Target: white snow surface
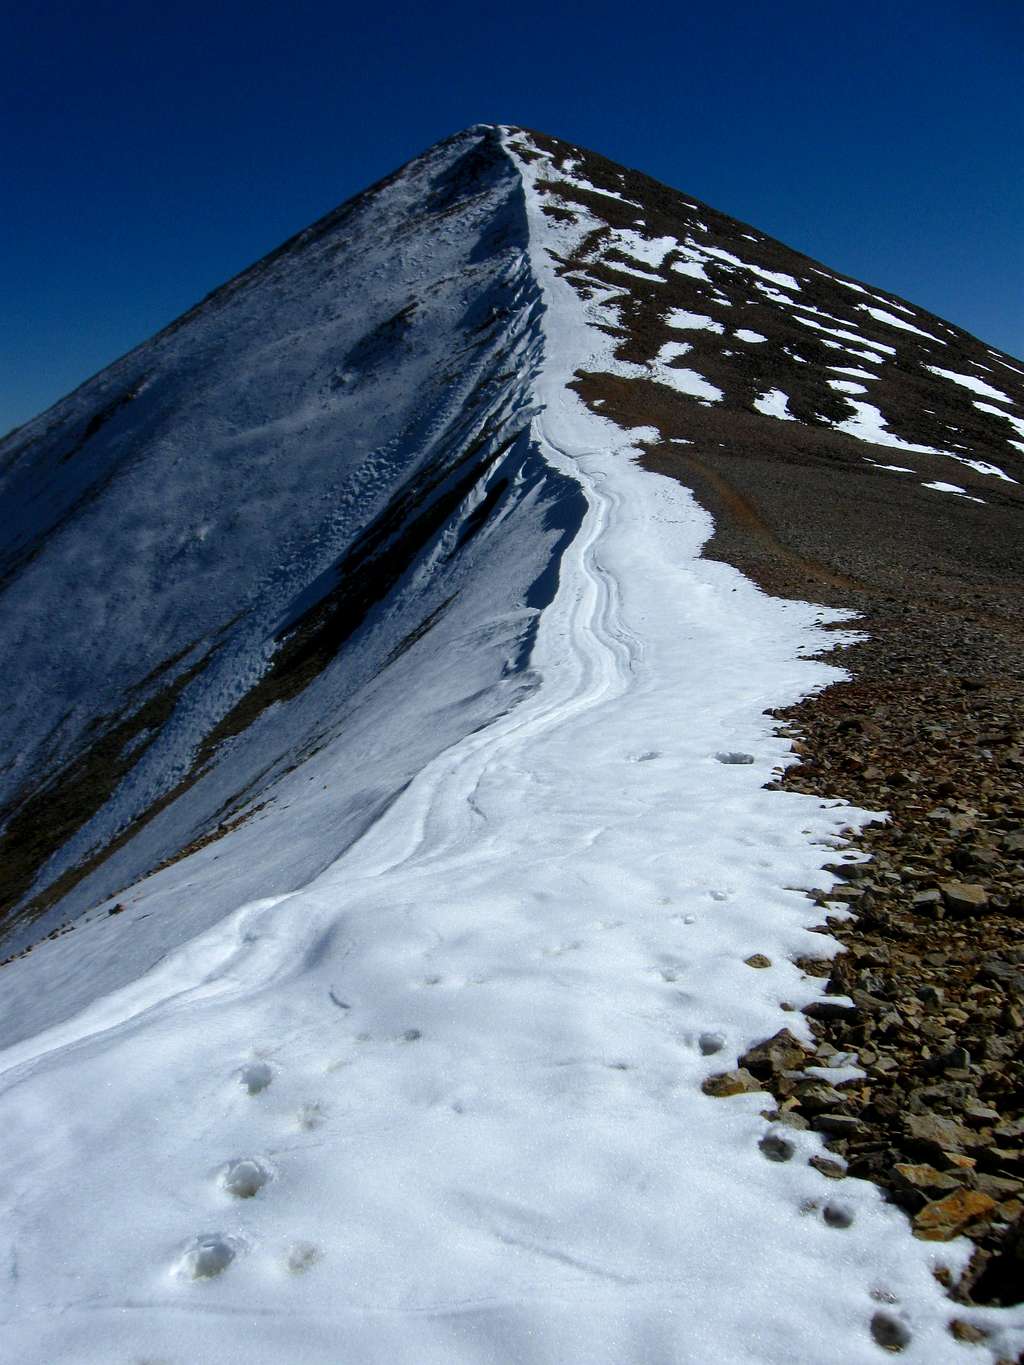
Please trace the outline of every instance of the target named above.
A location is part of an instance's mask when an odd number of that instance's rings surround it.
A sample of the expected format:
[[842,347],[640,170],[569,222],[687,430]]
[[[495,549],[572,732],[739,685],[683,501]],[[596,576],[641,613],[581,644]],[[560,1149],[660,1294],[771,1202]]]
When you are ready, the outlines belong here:
[[614,260],[606,260],[605,265],[609,269],[653,282],[664,283],[663,277],[654,273],[636,268]]
[[1012,400],[1002,391],[973,375],[965,375],[938,367],[926,365],[925,369],[938,376],[946,379],[983,397],[990,398],[1006,404],[1012,404]]
[[754,344],[765,342],[767,338],[763,335],[748,329],[736,329],[733,335],[738,339]]
[[872,318],[889,326],[907,331],[945,345],[947,344],[944,339],[939,338],[897,317],[888,311],[871,307],[872,306],[860,303],[857,307],[868,313]]
[[921,485],[932,490],[953,494],[974,502],[983,504],[984,500],[968,494],[966,490],[961,486],[941,481],[931,481]]
[[648,238],[633,230],[621,228],[611,234],[610,243],[643,264],[656,267],[660,266],[668,253],[677,248],[679,244],[675,238],[668,236],[657,238]]
[[854,416],[832,425],[835,429],[873,444],[888,446],[913,452],[937,455],[947,453],[932,447],[908,442],[893,433],[886,425],[882,412],[875,406],[850,397],[846,400],[854,412]]
[[744,261],[733,254],[721,248],[706,246],[704,249],[707,254],[732,267],[742,269],[758,277],[771,283],[793,291],[799,290],[800,286],[798,281],[791,275],[780,272],[773,272],[757,265]]
[[976,460],[947,451],[946,456],[981,474],[997,478],[1005,482],[1017,484],[1018,480],[1014,479],[998,466],[986,461]]
[[671,268],[676,272],[686,276],[710,283],[702,261],[691,259],[673,261]]
[[974,407],[980,410],[1003,418],[1024,437],[1024,418],[1003,411],[990,403],[974,400]]
[[683,330],[705,330],[717,333],[724,333],[724,325],[708,316],[691,312],[685,309],[673,308],[666,314],[665,321],[668,326]]
[[909,467],[885,463],[873,460],[870,457],[864,456],[865,461],[877,468],[890,471],[897,472],[915,473],[916,471]]
[[754,409],[765,415],[784,420],[797,420],[788,409],[788,395],[776,388],[756,397],[753,403]]
[[[869,346],[876,352],[881,351],[894,356],[897,349],[872,338],[866,338],[857,333],[848,331],[843,328],[833,328],[827,327],[795,312],[794,319],[806,326],[843,340],[855,342],[863,346]],[[882,360],[881,356],[867,352],[856,351],[853,353],[869,359]]]
[[[624,431],[587,409],[567,385],[579,368],[610,368],[613,345],[548,256],[586,229],[550,222],[525,160],[526,265],[542,291],[531,438],[552,471],[581,489],[587,506],[532,644],[533,691],[427,760],[397,798],[339,858],[319,802],[323,788],[352,783],[350,752],[328,745],[295,770],[288,817],[279,810],[122,893],[124,914],[99,918],[4,969],[23,1011],[24,1037],[0,1055],[4,1293],[0,1306],[3,1359],[23,1365],[217,1361],[219,1365],[426,1365],[821,1364],[872,1365],[883,1357],[869,1330],[875,1314],[897,1319],[910,1335],[901,1359],[926,1365],[962,1360],[933,1268],[964,1265],[969,1246],[921,1243],[870,1183],[827,1181],[806,1163],[820,1139],[782,1128],[793,1155],[781,1163],[762,1156],[767,1095],[705,1098],[700,1081],[784,1025],[809,1038],[800,1010],[820,989],[792,960],[833,950],[800,887],[831,887],[823,867],[864,812],[761,785],[791,753],[765,713],[843,675],[809,655],[836,643],[835,610],[769,598],[729,566],[699,558],[712,521],[677,482],[640,470],[637,443],[657,433]],[[231,888],[273,883],[289,821],[324,851],[324,867],[289,893],[231,898]],[[118,982],[70,1017],[60,995],[74,976],[117,954]],[[1024,1345],[1021,1311],[970,1310],[1007,1357]],[[160,941],[153,924],[189,918],[206,897],[208,926],[185,942]],[[363,705],[367,735],[385,733],[394,716],[394,693],[369,691]],[[481,601],[506,570],[479,565]],[[840,1203],[850,1225],[830,1226],[823,1211]],[[755,951],[771,959],[766,971],[745,965]],[[526,135],[505,133],[510,156]]]
[[876,380],[880,377],[878,375],[855,367],[831,366],[829,368],[838,373],[851,376],[855,378],[869,380]]

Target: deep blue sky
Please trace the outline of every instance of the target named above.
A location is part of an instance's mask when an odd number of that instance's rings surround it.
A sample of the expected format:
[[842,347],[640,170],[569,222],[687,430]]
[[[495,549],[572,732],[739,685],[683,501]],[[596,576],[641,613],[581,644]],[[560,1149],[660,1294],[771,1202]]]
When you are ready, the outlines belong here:
[[0,18],[0,185],[0,432],[34,415],[309,221],[441,137],[477,121],[522,123],[582,143],[693,194],[847,273],[899,293],[1020,357],[1024,352],[1024,7],[1019,0],[867,0],[860,4],[797,0],[553,3],[377,3],[180,3],[7,2]]

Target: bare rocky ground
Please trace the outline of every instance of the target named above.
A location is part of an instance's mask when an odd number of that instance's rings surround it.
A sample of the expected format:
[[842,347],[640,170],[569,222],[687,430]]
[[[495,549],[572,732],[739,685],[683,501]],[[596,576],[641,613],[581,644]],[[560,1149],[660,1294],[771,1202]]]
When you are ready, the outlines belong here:
[[968,1274],[951,1292],[965,1303],[1012,1304],[1024,1295],[1024,751],[1024,681],[1019,677],[1020,644],[953,619],[910,610],[866,621],[872,638],[843,657],[855,677],[779,714],[782,733],[793,736],[802,762],[782,774],[778,785],[890,812],[854,842],[871,860],[834,864],[843,884],[821,900],[828,913],[827,929],[846,949],[832,961],[803,963],[840,1000],[811,1009],[819,1066],[854,1051],[865,1078],[834,1085],[796,1075],[804,1064],[791,1048],[763,1047],[742,1062],[771,1086],[781,1121],[822,1131],[842,1170],[877,1182],[911,1216],[916,1236],[935,1241],[966,1233],[978,1247]]

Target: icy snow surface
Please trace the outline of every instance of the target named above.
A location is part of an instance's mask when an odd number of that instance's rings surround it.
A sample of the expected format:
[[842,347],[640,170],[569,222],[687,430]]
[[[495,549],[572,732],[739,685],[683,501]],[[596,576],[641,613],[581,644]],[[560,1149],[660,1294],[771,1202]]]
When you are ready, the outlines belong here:
[[[588,510],[562,558],[557,595],[542,612],[530,663],[541,683],[526,699],[434,757],[355,845],[295,893],[248,900],[183,947],[137,966],[139,979],[0,1054],[4,1172],[2,1354],[19,1365],[160,1361],[258,1365],[460,1364],[574,1365],[879,1362],[870,1321],[887,1314],[910,1334],[903,1360],[930,1365],[964,1358],[944,1327],[951,1311],[931,1270],[964,1263],[967,1246],[922,1244],[870,1183],[828,1182],[807,1164],[818,1137],[785,1128],[781,1163],[762,1154],[764,1094],[707,1099],[700,1081],[784,1025],[807,1035],[800,1009],[819,989],[792,960],[829,949],[798,886],[831,886],[822,866],[862,814],[840,804],[761,787],[789,750],[763,713],[841,675],[806,656],[837,639],[819,628],[837,612],[767,597],[730,567],[698,557],[712,522],[678,483],[640,470],[634,459],[640,437],[588,411],[566,384],[613,348],[548,258],[574,230],[541,214],[532,165],[523,164],[532,266],[546,306],[533,438],[549,465],[583,489]],[[229,834],[217,847],[223,864],[270,873],[278,848]],[[196,895],[188,859],[159,876],[162,915]],[[60,943],[16,964],[45,1004]],[[1024,1344],[1021,1316],[980,1311],[1004,1355]],[[156,908],[144,882],[108,930]],[[344,781],[345,764],[324,755],[316,778]],[[771,959],[766,971],[745,964],[755,951]]]

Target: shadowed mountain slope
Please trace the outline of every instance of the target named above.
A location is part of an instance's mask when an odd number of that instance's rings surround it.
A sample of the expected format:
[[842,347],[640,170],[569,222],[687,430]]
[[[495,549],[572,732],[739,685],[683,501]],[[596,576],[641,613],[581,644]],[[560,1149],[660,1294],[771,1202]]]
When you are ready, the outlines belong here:
[[[509,705],[530,683],[520,669],[535,614],[551,590],[549,563],[563,532],[579,518],[578,495],[532,456],[527,442],[537,291],[524,267],[525,222],[519,180],[493,129],[454,137],[301,234],[2,444],[3,582],[0,611],[4,656],[15,663],[1,715],[0,839],[5,917],[31,923],[50,906],[64,919],[245,814],[309,753],[335,740],[350,746],[351,786],[323,798],[339,852],[439,746]],[[358,734],[366,689],[394,694],[394,739]],[[293,834],[282,860],[282,879],[306,877],[314,868]],[[482,590],[481,560],[503,566],[502,586]],[[465,658],[440,687],[428,687],[430,670],[450,670],[461,647]],[[427,693],[445,697],[427,724]]]

